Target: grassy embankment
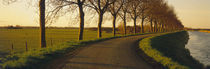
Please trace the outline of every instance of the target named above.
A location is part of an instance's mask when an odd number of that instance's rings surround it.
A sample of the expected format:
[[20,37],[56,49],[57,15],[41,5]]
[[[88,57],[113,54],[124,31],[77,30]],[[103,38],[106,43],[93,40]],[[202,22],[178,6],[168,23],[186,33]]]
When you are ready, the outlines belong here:
[[[99,39],[93,40],[80,41],[80,42],[77,41],[67,42],[57,46],[51,46],[47,48],[39,49],[35,50],[31,50],[27,52],[14,54],[10,55],[5,58],[0,60],[1,67],[2,65],[4,69],[38,69],[42,67],[43,66],[45,66],[48,61],[64,56],[65,54],[73,51],[76,49],[85,45],[97,42],[110,39],[122,37],[126,37],[124,36],[118,36],[116,37],[112,37]],[[133,35],[129,35],[127,36],[131,36]]]
[[154,59],[154,60],[162,65],[167,69],[203,69],[203,64],[202,64],[198,61],[193,58],[190,54],[189,50],[185,48],[185,44],[187,44],[189,37],[188,33],[185,31],[180,31],[182,32],[169,33],[165,33],[167,34],[152,37],[146,38],[141,41],[140,40],[139,48],[144,51],[145,54],[150,57]]

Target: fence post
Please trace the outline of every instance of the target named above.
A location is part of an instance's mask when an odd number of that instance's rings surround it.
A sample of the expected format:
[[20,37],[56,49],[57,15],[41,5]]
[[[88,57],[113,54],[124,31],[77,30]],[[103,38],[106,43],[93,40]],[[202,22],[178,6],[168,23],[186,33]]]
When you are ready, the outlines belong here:
[[26,51],[28,51],[28,49],[27,40],[25,43],[26,47]]
[[51,46],[53,46],[53,42],[51,37]]
[[11,55],[13,53],[14,47],[13,43],[12,42],[11,49]]

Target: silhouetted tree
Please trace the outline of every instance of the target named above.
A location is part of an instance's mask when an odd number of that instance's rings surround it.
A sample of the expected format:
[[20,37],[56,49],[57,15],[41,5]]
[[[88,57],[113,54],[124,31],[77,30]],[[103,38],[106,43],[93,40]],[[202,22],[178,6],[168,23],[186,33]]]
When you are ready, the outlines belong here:
[[40,25],[41,39],[41,48],[45,48],[46,46],[46,39],[45,35],[46,37],[45,30],[45,0],[40,0],[39,3],[39,12],[40,16],[39,14],[40,18]]
[[79,40],[83,40],[83,36],[84,26],[84,19],[85,13],[84,15],[83,7],[85,0],[79,1],[81,0],[77,0],[77,4],[79,8],[80,18],[80,23],[79,36]]
[[127,26],[126,28],[127,21],[126,17],[127,19],[127,13],[129,9],[128,5],[129,7],[129,0],[123,0],[122,10],[121,8],[119,15],[123,21],[123,23],[124,27],[123,25],[124,31],[124,35],[126,35],[126,30]]
[[97,12],[99,17],[98,22],[98,38],[101,38],[102,36],[102,28],[101,30],[102,25],[101,27],[103,20],[103,16],[104,14],[107,10],[109,5],[114,3],[116,1],[114,0],[88,0],[89,2],[88,8],[89,7],[93,9]]
[[129,10],[128,10],[130,15],[134,22],[134,32],[136,35],[137,31],[136,24],[137,19],[141,14],[141,10],[140,12],[141,6],[141,0],[128,0],[130,1],[129,4]]
[[[51,14],[53,14],[50,16],[54,15],[52,16],[56,16],[59,11],[64,10],[68,10],[65,12],[75,11],[73,10],[67,11],[69,10],[65,9],[64,8],[68,6],[69,8],[67,9],[71,8],[75,8],[77,6],[79,11],[80,24],[79,28],[80,26],[79,31],[78,40],[83,40],[83,35],[84,27],[84,23],[85,19],[84,21],[85,17],[84,19],[85,14],[83,8],[84,10],[84,7],[86,0],[51,0],[49,1],[51,5],[52,3],[53,8],[54,8],[52,12],[51,10]],[[76,6],[72,6],[75,5],[76,5]],[[61,12],[60,14],[62,14]]]
[[140,5],[141,3],[140,8],[141,16],[140,14],[141,22],[141,32],[144,33],[144,22],[145,20],[148,16],[148,14],[145,14],[148,12],[150,4],[149,5],[149,0],[141,0],[141,1]]
[[113,25],[113,36],[117,35],[116,34],[116,25],[115,27],[116,23],[116,20],[119,12],[123,5],[124,0],[116,0],[116,2],[114,2],[114,3],[110,5],[108,9],[111,14],[113,18],[113,23],[112,21]]

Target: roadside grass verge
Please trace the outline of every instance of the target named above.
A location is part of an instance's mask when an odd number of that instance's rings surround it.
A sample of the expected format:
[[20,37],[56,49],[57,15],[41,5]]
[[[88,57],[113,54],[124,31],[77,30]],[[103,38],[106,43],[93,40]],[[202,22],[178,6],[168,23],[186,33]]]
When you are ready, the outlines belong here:
[[185,48],[185,44],[187,44],[189,37],[188,33],[185,31],[179,31],[181,32],[166,33],[162,35],[146,38],[140,41],[139,46],[140,49],[143,50],[146,55],[152,58],[157,62],[161,64],[167,69],[204,69],[203,63],[202,65],[199,61],[198,61],[193,58],[190,54],[189,50]]
[[[38,69],[43,67],[41,66],[45,66],[47,63],[48,62],[55,59],[63,56],[68,53],[73,51],[78,48],[86,45],[98,42],[111,39],[117,38],[131,36],[135,36],[133,35],[129,35],[125,36],[120,36],[105,38],[93,40],[79,41],[66,42],[62,44],[55,46],[53,46],[49,47],[36,50],[34,50],[22,53],[18,53],[7,56],[6,58],[0,59],[0,67],[1,65],[3,69]],[[142,34],[134,34],[137,35],[144,35]],[[148,34],[150,33],[146,33],[144,34]]]

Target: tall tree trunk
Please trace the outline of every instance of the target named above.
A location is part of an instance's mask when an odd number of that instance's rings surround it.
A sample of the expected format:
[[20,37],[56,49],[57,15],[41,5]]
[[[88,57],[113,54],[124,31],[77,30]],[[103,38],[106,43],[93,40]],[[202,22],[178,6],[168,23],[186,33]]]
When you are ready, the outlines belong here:
[[150,19],[150,26],[151,30],[149,31],[153,32],[153,21],[154,20]]
[[162,26],[162,31],[160,32],[164,32],[164,24],[162,24],[161,28]]
[[114,15],[113,16],[113,36],[116,36],[116,31],[115,26],[116,28],[115,24],[116,26],[116,17],[118,16]]
[[144,33],[144,22],[145,18],[142,18],[141,27],[141,32]]
[[154,24],[153,32],[156,32],[155,28],[156,30],[156,21],[155,19]]
[[160,23],[158,24],[157,25],[157,31],[158,33],[161,29]]
[[99,13],[99,17],[98,28],[98,38],[101,38],[102,36],[102,31],[101,27],[103,19],[103,13]]
[[46,39],[45,34],[45,0],[40,0],[39,3],[39,8],[40,12],[39,10],[40,18],[40,28],[41,34],[40,32],[41,36],[41,45],[40,43],[41,47],[41,48],[45,48],[46,46],[46,41],[45,37]]
[[157,21],[155,21],[154,30],[154,32],[157,32]]
[[[79,36],[79,40],[83,40],[83,36],[84,26],[84,17],[85,15],[83,9],[83,5],[79,2],[78,6],[79,6],[80,19],[80,23]],[[80,1],[81,0],[79,0],[79,1]]]
[[166,24],[165,27],[165,32],[168,32],[168,28]]
[[124,12],[124,18],[123,16],[124,20],[123,18],[124,22],[124,35],[128,34],[125,32],[127,32],[126,25],[126,12]]
[[136,22],[136,18],[134,18],[134,33],[136,34],[137,33]]
[[163,24],[159,23],[159,32],[163,31],[162,30],[162,25]]

